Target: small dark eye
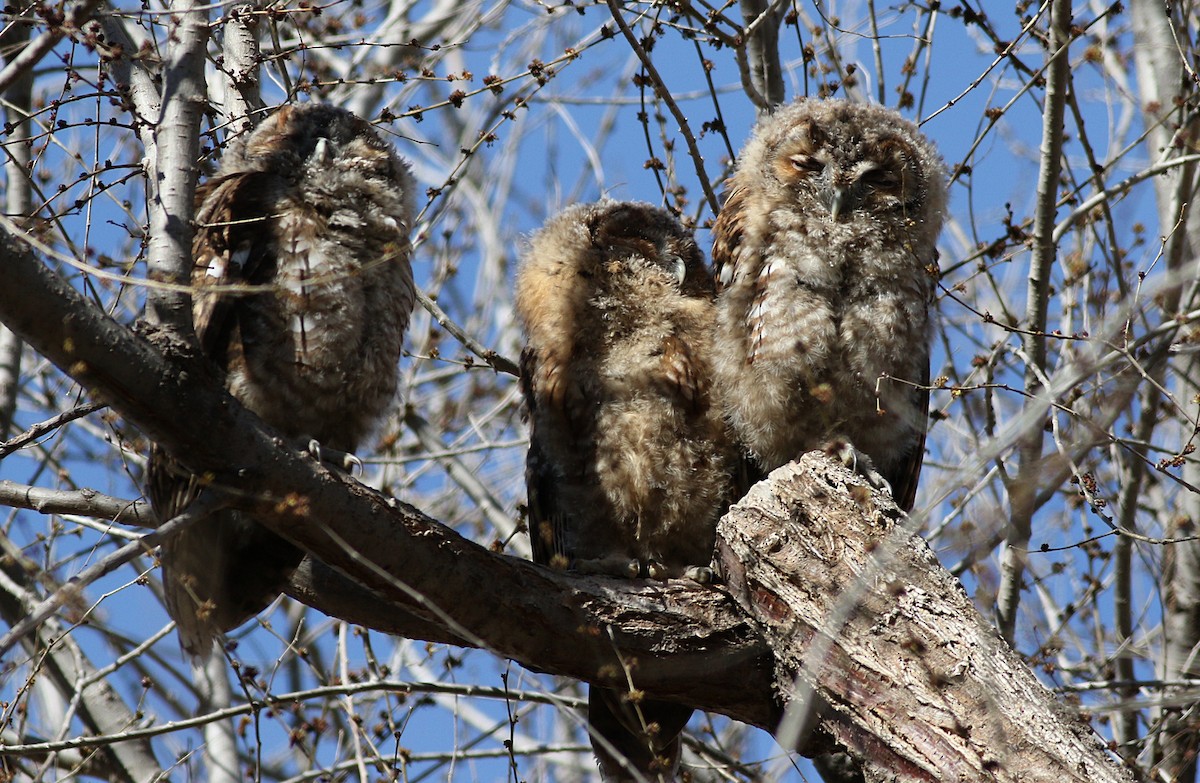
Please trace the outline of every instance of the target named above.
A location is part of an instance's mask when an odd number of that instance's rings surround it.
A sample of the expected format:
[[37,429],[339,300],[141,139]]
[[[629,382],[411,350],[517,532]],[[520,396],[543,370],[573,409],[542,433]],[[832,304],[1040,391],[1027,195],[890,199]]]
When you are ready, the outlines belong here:
[[794,169],[803,172],[818,172],[825,168],[825,164],[821,161],[807,155],[797,154],[790,156],[790,161]]
[[357,157],[352,159],[352,166],[360,172],[364,176],[369,178],[386,180],[391,178],[391,167],[390,162],[385,158],[374,157],[368,158]]
[[865,183],[873,187],[880,188],[895,188],[899,183],[900,179],[897,173],[889,169],[877,168],[879,169],[873,169],[865,173],[862,178]]

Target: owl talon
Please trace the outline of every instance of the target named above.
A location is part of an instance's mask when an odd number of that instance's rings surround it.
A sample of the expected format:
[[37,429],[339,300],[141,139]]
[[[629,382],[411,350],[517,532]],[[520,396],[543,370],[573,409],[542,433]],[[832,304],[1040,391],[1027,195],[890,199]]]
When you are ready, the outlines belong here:
[[700,584],[709,584],[713,581],[714,575],[712,569],[706,566],[667,567],[655,560],[649,560],[646,565],[646,572],[649,578],[654,580],[663,581],[674,578],[680,578],[689,579]]
[[571,570],[579,574],[613,576],[632,579],[638,577],[640,573],[640,564],[637,560],[617,556],[613,557],[588,559],[579,559],[573,562]]
[[869,456],[855,448],[846,438],[835,438],[824,445],[821,450],[840,463],[866,480],[871,487],[885,491],[890,495],[894,495],[889,482],[878,472]]
[[337,468],[350,475],[361,474],[365,468],[362,461],[354,454],[322,446],[316,439],[310,439],[307,444],[306,451],[309,456],[321,463]]

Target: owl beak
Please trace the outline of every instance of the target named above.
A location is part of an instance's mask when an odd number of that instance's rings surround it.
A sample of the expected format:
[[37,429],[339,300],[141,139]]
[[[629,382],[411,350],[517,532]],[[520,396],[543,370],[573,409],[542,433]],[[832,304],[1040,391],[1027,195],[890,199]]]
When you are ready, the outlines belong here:
[[850,212],[857,207],[861,199],[859,189],[852,186],[833,186],[827,192],[827,201],[826,205],[834,222],[838,221],[841,216]]
[[677,255],[671,254],[670,259],[677,286],[682,286],[686,278],[687,270],[685,261]]
[[333,151],[332,146],[327,138],[323,137],[317,139],[314,151],[313,156],[316,161],[322,163],[330,163],[333,158]]

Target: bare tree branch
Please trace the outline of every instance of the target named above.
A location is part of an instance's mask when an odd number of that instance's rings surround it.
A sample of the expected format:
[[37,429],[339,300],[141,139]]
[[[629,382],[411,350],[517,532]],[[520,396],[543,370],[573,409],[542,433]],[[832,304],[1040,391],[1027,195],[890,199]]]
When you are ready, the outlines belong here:
[[251,115],[264,107],[259,88],[259,64],[261,57],[258,41],[259,16],[253,3],[231,6],[222,26],[223,42],[223,62],[220,70],[221,80],[222,110],[232,133],[248,129],[254,125]]
[[[1069,80],[1068,46],[1071,39],[1071,0],[1054,0],[1049,20],[1050,50],[1043,110],[1043,127],[1037,195],[1025,320],[1025,389],[1035,397],[1043,387],[1047,368],[1046,327],[1052,269],[1057,255],[1057,247],[1053,240],[1059,179],[1062,163],[1062,146],[1066,96]],[[1023,440],[1019,449],[1020,461],[1017,475],[1008,484],[1011,510],[1002,563],[1002,582],[998,594],[998,620],[1001,633],[1011,644],[1014,638],[1017,614],[1025,571],[1025,563],[1041,470],[1043,430],[1034,428]]]
[[[154,134],[156,163],[149,186],[150,198],[150,235],[148,247],[148,276],[151,281],[185,286],[190,280],[193,227],[190,222],[198,173],[200,117],[208,102],[204,79],[205,49],[208,37],[208,5],[190,0],[173,4],[169,22],[170,30],[167,58],[163,70],[162,109]],[[151,287],[147,297],[147,318],[182,335],[191,333],[190,297],[175,287]]]
[[67,4],[62,22],[48,30],[21,50],[20,54],[9,59],[3,70],[0,70],[0,94],[18,80],[29,76],[35,67],[54,47],[62,38],[77,32],[92,14],[100,0],[77,0]]
[[[102,678],[94,678],[95,670],[75,640],[67,634],[57,620],[51,619],[40,626],[26,641],[26,646],[37,668],[42,670],[67,699],[78,698],[80,717],[93,735],[120,735],[136,725],[138,717],[126,704],[110,683]],[[0,574],[4,575],[0,589],[0,614],[11,627],[27,616],[27,609],[34,604],[31,579],[40,571],[6,538],[0,538]],[[103,748],[100,752],[106,763],[109,779],[126,783],[146,783],[160,779],[162,768],[155,758],[149,741],[129,739]],[[80,687],[85,680],[93,683],[86,687]]]
[[[4,146],[5,198],[4,206],[6,216],[29,216],[32,209],[31,173],[29,168],[32,153],[29,116],[32,110],[33,71],[31,66],[15,73],[3,93],[7,104],[5,114],[9,130],[8,140]],[[23,345],[7,328],[0,326],[0,440],[7,438],[12,428],[20,385],[20,373]],[[0,53],[11,66],[29,49],[30,28],[25,20],[11,19],[6,30],[0,33]]]
[[11,439],[0,443],[0,459],[15,451],[32,443],[43,436],[56,430],[68,423],[102,409],[105,406],[94,403],[86,403],[74,407],[57,415],[51,419],[34,425]]
[[751,95],[758,94],[766,105],[759,106],[760,114],[765,113],[782,103],[785,97],[785,90],[779,52],[779,27],[782,20],[779,4],[773,0],[740,0],[744,26],[742,37],[749,64],[749,70],[754,90]]
[[613,18],[630,47],[635,52],[653,83],[657,97],[665,104],[675,119],[688,147],[691,160],[696,167],[698,178],[712,213],[716,214],[720,208],[720,203],[712,189],[711,182],[704,168],[704,159],[697,146],[695,137],[685,116],[672,96],[670,91],[648,54],[638,41],[623,16],[618,0],[606,0]]
[[[1119,781],[1132,777],[1108,758],[1088,726],[1058,704],[971,603],[960,584],[941,568],[924,542],[906,532],[901,513],[882,492],[871,496],[844,483],[850,476],[816,452],[778,470],[751,491],[719,524],[718,561],[733,593],[771,644],[784,705],[810,691],[816,696],[815,721],[863,762],[867,780],[945,781]],[[970,700],[980,707],[962,714],[956,706]],[[833,617],[845,619],[831,628]]]
[[[1191,148],[1197,131],[1194,110],[1195,85],[1187,77],[1178,44],[1179,28],[1188,36],[1187,24],[1179,22],[1169,6],[1142,0],[1133,0],[1131,10],[1135,45],[1133,49],[1143,118],[1148,128],[1146,143],[1150,157],[1162,157],[1179,140],[1188,140],[1178,152]],[[1184,540],[1171,546],[1164,556],[1162,584],[1166,596],[1162,670],[1166,679],[1180,680],[1200,674],[1195,652],[1200,642],[1200,541]],[[1195,201],[1197,169],[1192,163],[1154,179],[1160,224],[1178,226],[1169,236],[1168,263],[1192,258],[1200,236],[1200,219],[1196,210],[1189,207]],[[1162,710],[1162,731],[1152,746],[1149,761],[1171,779],[1190,782],[1196,778],[1200,733],[1195,727],[1194,707]],[[1200,499],[1194,493],[1183,496],[1169,530],[1187,540],[1194,536],[1200,515]],[[1134,492],[1142,482],[1143,465],[1136,463],[1131,466],[1132,475],[1123,482],[1121,510],[1133,513],[1140,496]],[[1194,357],[1183,362],[1176,383],[1183,395],[1200,377],[1200,364]],[[1122,586],[1129,592],[1130,553],[1125,545],[1118,553],[1124,572]],[[1131,601],[1127,597],[1121,606],[1124,637],[1131,637]],[[1146,405],[1145,423],[1137,434],[1141,439],[1156,421],[1157,405]],[[1118,723],[1127,738],[1135,731],[1136,714],[1131,711]],[[1200,480],[1200,470],[1190,462],[1184,468],[1184,478],[1194,484]],[[1179,288],[1166,298],[1165,306],[1170,312],[1179,305]],[[1132,669],[1132,660],[1122,660],[1120,670],[1127,677]],[[1181,689],[1168,687],[1163,694],[1168,700]],[[1137,689],[1127,688],[1123,692],[1128,699]]]
[[156,527],[158,521],[147,501],[132,501],[106,495],[89,489],[73,490],[54,490],[19,484],[6,480],[0,480],[0,505],[34,510],[44,514],[76,514],[109,520],[124,525],[133,525],[144,528]]

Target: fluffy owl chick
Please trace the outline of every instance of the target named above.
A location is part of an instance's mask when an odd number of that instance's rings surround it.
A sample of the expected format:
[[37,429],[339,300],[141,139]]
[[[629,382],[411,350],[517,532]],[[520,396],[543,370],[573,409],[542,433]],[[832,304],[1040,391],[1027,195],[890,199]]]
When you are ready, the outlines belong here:
[[[307,104],[283,107],[227,152],[219,172],[199,189],[193,256],[193,322],[203,351],[223,372],[228,391],[272,428],[292,440],[313,439],[330,448],[351,453],[360,444],[395,398],[402,340],[415,299],[409,258],[415,184],[408,167],[368,123],[347,111],[324,105]],[[275,599],[303,552],[240,512],[222,510],[163,542],[161,557],[168,612],[177,622],[182,645],[192,655],[207,657],[216,636],[243,623]],[[198,495],[197,481],[161,450],[154,449],[148,467],[148,494],[161,520],[181,513]]]
[[740,156],[714,230],[714,260],[719,280],[715,373],[730,422],[763,471],[769,471],[814,448],[853,449],[865,455],[891,487],[899,506],[911,510],[923,457],[928,401],[930,307],[937,275],[935,247],[947,202],[947,173],[935,148],[910,122],[882,106],[802,99],[761,120]]
[[[587,572],[651,577],[705,576],[713,552],[716,522],[728,500],[733,452],[720,406],[714,402],[709,360],[715,315],[713,282],[694,239],[669,213],[646,204],[608,201],[571,207],[553,219],[532,239],[517,277],[515,305],[528,335],[521,374],[531,429],[527,474],[530,531],[536,561]],[[623,762],[650,779],[672,779],[679,754],[678,736],[692,710],[648,699],[634,708],[620,691],[596,687],[591,689],[589,718],[596,753],[606,780],[633,780]]]

